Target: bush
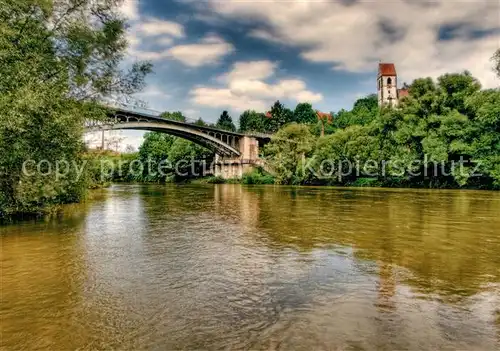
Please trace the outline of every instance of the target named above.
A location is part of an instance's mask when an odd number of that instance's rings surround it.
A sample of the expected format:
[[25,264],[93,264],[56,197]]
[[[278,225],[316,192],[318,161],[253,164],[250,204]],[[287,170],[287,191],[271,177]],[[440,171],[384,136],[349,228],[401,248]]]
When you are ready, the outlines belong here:
[[353,183],[348,184],[349,186],[358,187],[377,187],[381,185],[378,179],[376,178],[359,178],[352,182]]
[[198,182],[202,183],[213,184],[221,184],[226,183],[226,180],[220,176],[212,176],[202,179],[201,178]]
[[243,184],[252,185],[271,184],[275,184],[275,179],[273,176],[266,173],[262,170],[262,169],[258,168],[250,172],[244,174],[242,178],[242,182]]

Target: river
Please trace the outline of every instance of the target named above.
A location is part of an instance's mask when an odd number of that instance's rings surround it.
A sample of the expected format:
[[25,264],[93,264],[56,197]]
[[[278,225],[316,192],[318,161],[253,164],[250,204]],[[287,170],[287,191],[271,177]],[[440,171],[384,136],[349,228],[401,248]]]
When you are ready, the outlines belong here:
[[51,221],[28,222],[0,227],[1,252],[0,350],[195,350],[202,349],[297,350],[500,350],[500,193],[480,191],[265,187],[228,185],[117,185],[95,194],[94,199],[83,204],[68,206],[62,215]]

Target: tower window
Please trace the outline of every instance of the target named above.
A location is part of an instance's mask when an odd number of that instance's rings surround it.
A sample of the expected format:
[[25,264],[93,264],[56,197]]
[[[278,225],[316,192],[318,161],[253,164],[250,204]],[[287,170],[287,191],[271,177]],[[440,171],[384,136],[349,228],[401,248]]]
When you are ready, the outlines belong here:
[[389,76],[389,78],[387,78],[387,85],[392,85],[392,80]]

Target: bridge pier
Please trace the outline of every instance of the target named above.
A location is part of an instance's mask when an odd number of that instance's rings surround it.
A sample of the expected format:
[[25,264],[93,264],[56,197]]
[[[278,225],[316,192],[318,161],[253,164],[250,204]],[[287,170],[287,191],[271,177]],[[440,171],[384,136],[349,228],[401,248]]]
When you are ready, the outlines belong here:
[[246,173],[254,169],[259,162],[259,143],[256,137],[244,136],[240,138],[239,137],[238,148],[240,152],[240,157],[226,158],[216,155],[215,164],[215,176],[221,177],[224,179],[234,179],[241,178]]

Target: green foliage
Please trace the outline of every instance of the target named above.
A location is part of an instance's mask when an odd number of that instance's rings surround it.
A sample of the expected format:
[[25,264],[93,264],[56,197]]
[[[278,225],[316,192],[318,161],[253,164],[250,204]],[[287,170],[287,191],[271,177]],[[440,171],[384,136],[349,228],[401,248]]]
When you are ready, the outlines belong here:
[[272,138],[271,142],[264,147],[263,154],[267,165],[273,172],[276,177],[276,184],[297,184],[303,182],[306,176],[304,167],[308,157],[310,157],[314,147],[315,140],[309,129],[306,125],[291,123],[279,130]]
[[293,121],[294,116],[292,111],[285,107],[278,99],[274,104],[269,112],[271,117],[265,119],[265,130],[270,133],[273,133],[283,126]]
[[319,139],[316,145],[314,154],[309,165],[309,170],[312,170],[314,178],[329,183],[336,181],[341,183],[353,179],[356,175],[364,172],[368,172],[376,174],[377,170],[366,169],[357,165],[364,165],[368,160],[378,159],[378,147],[376,137],[370,135],[370,128],[356,125],[338,131],[332,134]]
[[249,172],[245,173],[242,178],[242,183],[248,185],[267,185],[274,184],[275,182],[275,178],[271,175],[267,173],[262,169],[261,168],[257,168]]
[[370,111],[376,111],[378,108],[378,102],[377,95],[375,94],[371,94],[363,98],[358,99],[354,104],[353,109],[355,111],[367,110]]
[[[373,94],[366,97],[358,99],[354,104],[353,108],[350,112],[343,109],[338,112],[334,117],[333,124],[333,130],[341,128],[340,129],[355,125],[366,125],[372,122],[377,116],[379,112],[378,101],[376,95]],[[332,128],[328,129],[325,129],[325,134],[328,134],[332,132]]]
[[206,179],[206,183],[211,184],[222,184],[226,183],[226,181],[223,177],[219,176],[212,176],[207,178]]
[[296,107],[293,113],[293,117],[295,122],[303,124],[313,124],[317,122],[318,120],[316,112],[312,107],[313,106],[309,103],[299,103]]
[[296,109],[296,113],[287,108],[277,100],[266,114],[257,112],[253,110],[244,111],[240,116],[239,123],[240,127],[239,131],[243,133],[247,132],[270,133],[275,133],[280,128],[289,123],[296,121],[300,123],[316,123],[317,119],[315,111],[312,110],[312,106],[309,104],[299,104]]
[[168,112],[162,112],[164,113],[160,114],[160,117],[171,120],[177,121],[186,122],[186,117],[179,111],[174,112],[170,112],[166,111]]
[[173,166],[174,167],[172,175],[175,181],[176,180],[188,178],[201,174],[203,165],[199,164],[198,162],[205,160],[212,156],[212,152],[209,150],[185,139],[180,138],[176,138],[168,153],[168,159]]
[[240,116],[239,121],[239,126],[240,126],[239,130],[241,133],[250,132],[266,132],[265,126],[266,124],[266,116],[262,113],[258,113],[253,110],[248,110],[243,112]]
[[377,187],[382,185],[380,181],[378,179],[374,178],[357,178],[357,179],[352,182],[353,183],[348,183],[349,186],[358,187]]
[[[276,183],[294,184],[299,183],[339,184],[359,186],[394,186],[500,188],[500,89],[481,90],[478,81],[467,72],[459,74],[446,74],[438,78],[436,82],[429,78],[416,79],[409,87],[410,96],[401,102],[399,108],[384,108],[379,110],[374,95],[358,100],[351,111],[341,111],[334,117],[334,126],[326,132],[327,136],[311,139],[311,135],[319,135],[320,125],[290,125],[280,129],[263,151],[268,160],[266,165],[276,176]],[[301,106],[302,111],[308,106]]]
[[200,117],[194,124],[199,126],[206,127],[209,125]]
[[127,46],[124,21],[118,14],[115,0],[92,1],[88,0],[53,1],[49,0],[1,0],[0,6],[0,147],[3,151],[0,155],[0,217],[18,213],[41,212],[63,203],[79,201],[84,197],[88,179],[76,176],[76,170],[72,170],[64,179],[53,175],[42,176],[39,171],[30,177],[23,172],[23,162],[30,160],[37,162],[44,160],[53,165],[58,161],[66,160],[70,163],[80,165],[83,160],[82,132],[84,120],[103,118],[104,110],[97,105],[104,97],[134,94],[144,86],[144,76],[152,70],[149,64],[136,63],[128,72],[124,72],[120,64]]
[[237,131],[236,130],[236,128],[232,120],[227,111],[223,111],[216,124],[216,128],[217,128],[233,132]]
[[144,141],[140,147],[139,152],[137,156],[140,163],[148,166],[143,168],[142,174],[135,177],[136,180],[147,182],[160,182],[179,181],[193,176],[193,173],[200,175],[204,164],[200,163],[204,160],[209,160],[212,156],[212,152],[188,140],[161,133],[153,132],[145,133]]

